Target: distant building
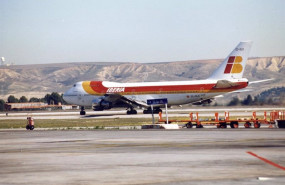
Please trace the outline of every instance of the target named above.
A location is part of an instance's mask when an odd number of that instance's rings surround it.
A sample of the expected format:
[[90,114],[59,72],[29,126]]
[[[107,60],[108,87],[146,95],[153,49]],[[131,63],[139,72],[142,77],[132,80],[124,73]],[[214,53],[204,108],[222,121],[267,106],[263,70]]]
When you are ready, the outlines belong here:
[[1,65],[4,65],[5,59],[4,57],[1,57]]
[[7,111],[16,110],[35,110],[52,109],[60,109],[65,110],[78,109],[80,108],[76,105],[61,105],[61,103],[58,105],[48,105],[47,103],[39,102],[30,102],[28,103],[6,103],[5,102],[4,107]]
[[13,63],[5,63],[6,59],[5,61],[5,57],[1,57],[1,66],[10,66],[15,64]]

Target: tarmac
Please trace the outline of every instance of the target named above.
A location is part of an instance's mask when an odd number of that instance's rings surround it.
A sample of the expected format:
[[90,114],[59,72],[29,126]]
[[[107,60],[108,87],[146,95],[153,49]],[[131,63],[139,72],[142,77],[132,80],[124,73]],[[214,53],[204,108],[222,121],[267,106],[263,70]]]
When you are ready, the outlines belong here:
[[[55,111],[51,112],[45,111],[37,112],[33,111],[27,112],[9,112],[7,117],[6,112],[0,113],[0,120],[5,120],[12,119],[17,120],[25,119],[29,116],[31,116],[35,119],[81,119],[112,118],[151,118],[151,114],[142,114],[143,111],[139,109],[137,110],[138,114],[132,115],[127,115],[126,110],[117,109],[113,110],[99,111],[87,110],[84,116],[79,115],[79,110],[63,111]],[[230,116],[237,116],[252,117],[252,111],[256,111],[257,116],[263,116],[265,111],[267,111],[269,117],[269,112],[272,111],[284,110],[284,107],[261,107],[239,108],[230,108],[226,107],[224,108],[219,108],[191,109],[178,108],[174,109],[168,109],[169,116],[174,117],[189,117],[189,113],[192,112],[194,113],[199,112],[199,116],[215,117],[213,113],[218,112],[221,117],[223,117],[226,111],[230,112]],[[163,117],[165,117],[165,111],[163,108]],[[155,118],[158,119],[158,114],[155,114]]]
[[20,130],[0,130],[0,184],[41,184],[45,185],[56,184],[106,184],[110,185],[117,184],[153,184],[157,185],[212,184],[229,184],[233,185],[248,184],[285,184],[285,129],[209,129],[164,130],[53,130],[36,130],[32,131]]

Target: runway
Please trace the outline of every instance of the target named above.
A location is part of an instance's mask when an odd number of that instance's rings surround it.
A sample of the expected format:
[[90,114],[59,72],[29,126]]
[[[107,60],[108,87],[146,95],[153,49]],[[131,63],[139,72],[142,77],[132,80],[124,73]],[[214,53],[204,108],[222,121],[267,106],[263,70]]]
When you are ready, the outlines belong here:
[[38,130],[30,131],[16,130],[0,131],[0,184],[42,184],[46,185],[55,184],[153,184],[157,185],[212,184],[230,184],[234,185],[247,184],[285,184],[285,171],[248,153],[251,152],[280,166],[285,167],[285,138],[283,129],[228,129],[224,130],[214,129],[189,129],[172,131],[164,130],[130,130],[126,131],[114,130],[92,130],[44,131]]

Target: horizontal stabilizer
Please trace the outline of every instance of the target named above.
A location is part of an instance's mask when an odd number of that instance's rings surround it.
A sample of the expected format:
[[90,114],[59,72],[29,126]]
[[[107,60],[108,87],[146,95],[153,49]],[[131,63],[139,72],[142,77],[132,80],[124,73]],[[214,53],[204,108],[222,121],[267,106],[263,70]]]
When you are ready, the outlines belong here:
[[[240,90],[233,91],[228,93],[228,94],[235,93],[249,92],[253,91],[253,89],[238,89]],[[222,98],[225,96],[223,95],[219,95],[214,97],[215,99],[218,98]]]
[[268,79],[256,81],[249,82],[249,85],[257,83],[260,83],[268,81],[274,80],[273,77],[272,79]]
[[232,93],[236,93],[249,92],[253,91],[253,89],[240,89],[235,91],[229,92]]
[[223,95],[218,95],[213,98],[223,98],[225,96]]
[[219,89],[224,88],[228,88],[233,87],[238,85],[239,84],[226,80],[218,80],[217,83],[214,88],[218,88]]

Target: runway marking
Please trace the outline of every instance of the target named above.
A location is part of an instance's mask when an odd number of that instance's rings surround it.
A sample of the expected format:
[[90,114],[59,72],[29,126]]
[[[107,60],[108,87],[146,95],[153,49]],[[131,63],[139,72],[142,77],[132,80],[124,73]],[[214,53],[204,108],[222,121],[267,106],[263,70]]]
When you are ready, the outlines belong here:
[[273,162],[265,158],[261,157],[256,154],[252,152],[248,151],[247,153],[265,162],[271,165],[281,169],[284,170],[285,170],[285,167],[284,167]]

